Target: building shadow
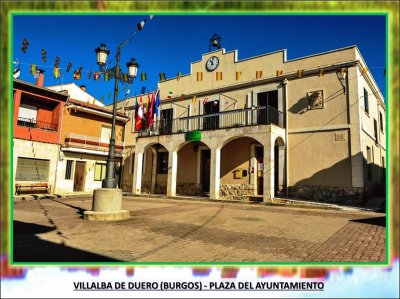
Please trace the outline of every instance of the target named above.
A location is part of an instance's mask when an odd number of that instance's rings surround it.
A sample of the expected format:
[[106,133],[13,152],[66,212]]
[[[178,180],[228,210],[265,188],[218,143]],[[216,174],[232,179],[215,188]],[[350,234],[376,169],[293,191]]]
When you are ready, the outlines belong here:
[[13,220],[13,261],[16,262],[122,262],[122,261],[90,252],[78,249],[68,246],[63,242],[60,244],[40,239],[37,235],[50,232],[55,230],[55,227],[51,227]]
[[384,227],[386,227],[386,217],[382,217],[377,217],[361,219],[353,219],[349,221],[360,223],[374,225]]

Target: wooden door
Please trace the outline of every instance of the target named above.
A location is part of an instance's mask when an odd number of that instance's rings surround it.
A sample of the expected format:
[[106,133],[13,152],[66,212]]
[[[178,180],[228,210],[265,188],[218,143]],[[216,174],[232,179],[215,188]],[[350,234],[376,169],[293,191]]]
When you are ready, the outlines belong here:
[[84,191],[85,171],[86,162],[78,161],[76,161],[75,165],[74,182],[73,191]]

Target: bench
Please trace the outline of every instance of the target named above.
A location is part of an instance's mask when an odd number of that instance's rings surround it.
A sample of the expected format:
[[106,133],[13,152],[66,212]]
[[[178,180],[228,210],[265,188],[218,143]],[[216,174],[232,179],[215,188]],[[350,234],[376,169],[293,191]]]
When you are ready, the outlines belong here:
[[35,193],[38,191],[43,191],[48,194],[51,189],[51,185],[50,185],[47,183],[28,183],[24,184],[18,183],[19,184],[15,184],[15,194],[20,195],[21,191],[27,191],[30,193]]

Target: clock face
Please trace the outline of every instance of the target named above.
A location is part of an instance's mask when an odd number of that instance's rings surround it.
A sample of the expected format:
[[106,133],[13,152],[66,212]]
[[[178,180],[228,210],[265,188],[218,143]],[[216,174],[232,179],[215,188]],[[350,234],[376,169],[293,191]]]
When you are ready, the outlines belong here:
[[216,69],[217,68],[219,64],[219,59],[215,56],[213,56],[209,58],[206,63],[206,68],[208,71],[212,71]]

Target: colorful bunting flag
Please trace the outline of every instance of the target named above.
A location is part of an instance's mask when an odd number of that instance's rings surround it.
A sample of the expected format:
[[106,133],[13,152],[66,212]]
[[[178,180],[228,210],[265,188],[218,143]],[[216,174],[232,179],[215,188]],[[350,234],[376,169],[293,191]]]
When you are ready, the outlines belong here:
[[72,66],[72,64],[73,63],[69,62],[67,67],[66,72],[69,72]]
[[172,98],[173,92],[171,91],[169,91],[169,93],[167,97],[168,99]]
[[137,27],[138,31],[141,31],[143,28],[146,22],[146,19],[143,20],[137,24]]
[[35,64],[31,64],[30,67],[30,73],[33,75],[35,75],[37,70],[37,66]]
[[202,81],[203,79],[203,73],[201,72],[197,72],[197,81]]
[[343,77],[346,69],[345,68],[341,68],[340,71],[341,76]]
[[54,67],[53,72],[54,78],[57,79],[60,77],[60,69],[58,67]]
[[18,79],[18,78],[20,75],[20,69],[18,68],[16,68],[13,73],[13,77],[16,79]]
[[192,101],[192,103],[196,103],[197,99],[197,97],[195,96],[193,96]]
[[141,94],[144,94],[146,92],[146,88],[144,85],[141,89]]
[[179,81],[181,77],[181,72],[178,72],[177,77],[177,81]]
[[141,73],[141,80],[142,82],[147,80],[147,76],[146,73]]
[[233,106],[233,109],[236,109],[237,107],[237,102],[236,100]]
[[320,69],[319,72],[318,77],[320,77],[324,76],[324,69]]
[[26,38],[24,38],[22,44],[22,52],[25,53],[26,53],[28,46],[29,42],[28,41]]
[[154,17],[154,15],[150,15],[149,18],[151,21]]
[[129,77],[127,73],[123,73],[123,80],[126,82],[128,82],[129,78],[127,77]]
[[218,81],[222,80],[222,72],[216,72],[216,80]]
[[236,80],[239,80],[241,76],[242,72],[240,71],[236,71]]
[[59,63],[60,59],[58,56],[56,56],[55,61],[55,67],[59,67]]
[[256,71],[256,79],[258,79],[262,77],[262,71]]
[[93,76],[93,79],[96,81],[100,80],[100,72],[95,72]]
[[92,70],[90,70],[88,75],[88,79],[91,79],[92,73],[93,73]]
[[386,77],[386,66],[384,69],[383,76]]
[[80,80],[81,78],[81,69],[83,68],[78,68],[80,69],[75,70],[73,76],[74,80]]
[[165,81],[166,80],[165,73],[159,73],[160,81]]
[[184,100],[185,99],[185,95],[183,94],[181,94],[180,99],[180,100]]
[[109,77],[109,75],[107,71],[104,73],[104,81],[108,81]]
[[42,48],[41,53],[43,62],[45,62],[46,64],[47,59],[46,54],[47,54],[45,50],[43,49]]
[[205,98],[203,101],[203,105],[204,105],[208,102],[208,98]]
[[283,74],[283,70],[278,70],[277,69],[276,74],[277,77],[282,75]]

